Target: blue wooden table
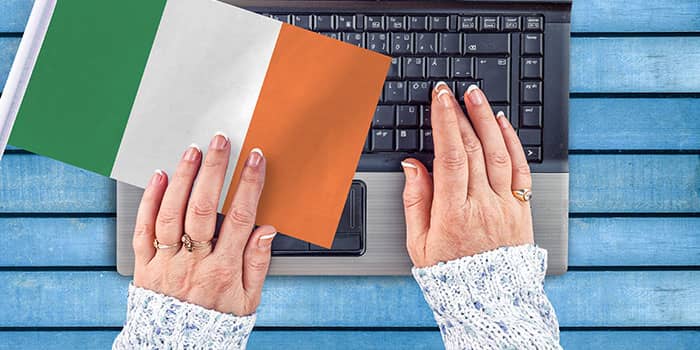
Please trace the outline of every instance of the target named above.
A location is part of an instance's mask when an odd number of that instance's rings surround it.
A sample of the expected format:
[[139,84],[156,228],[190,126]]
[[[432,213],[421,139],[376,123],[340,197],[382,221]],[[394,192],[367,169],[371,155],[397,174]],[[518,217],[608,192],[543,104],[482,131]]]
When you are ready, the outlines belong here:
[[[570,273],[546,279],[546,288],[560,319],[563,343],[567,349],[698,349],[700,345],[700,4],[697,0],[643,1],[574,0],[571,43],[570,190]],[[124,322],[127,279],[115,272],[115,198],[113,181],[21,150],[9,149],[0,163],[0,349],[34,348],[38,349],[107,348]],[[252,349],[404,348],[431,349],[442,347],[432,316],[413,280],[407,277],[271,277],[266,284],[256,330],[249,343]],[[0,0],[0,86],[4,85],[33,0]]]

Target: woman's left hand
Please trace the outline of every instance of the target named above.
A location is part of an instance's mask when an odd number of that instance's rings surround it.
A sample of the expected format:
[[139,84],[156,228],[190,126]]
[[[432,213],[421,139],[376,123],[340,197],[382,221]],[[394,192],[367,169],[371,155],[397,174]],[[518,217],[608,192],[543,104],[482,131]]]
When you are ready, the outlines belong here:
[[[230,209],[225,218],[215,245],[210,244],[214,236],[218,205],[230,154],[230,143],[227,137],[218,134],[212,139],[205,159],[197,146],[190,146],[184,153],[176,171],[169,184],[167,175],[161,171],[156,171],[144,193],[138,212],[133,242],[135,253],[134,285],[148,289],[217,311],[242,316],[254,313],[260,302],[262,288],[269,267],[272,239],[277,232],[272,226],[261,226],[253,231],[259,198],[263,188],[265,173],[265,160],[261,152],[257,149],[250,153]],[[193,241],[202,242],[189,251],[180,242],[185,232]],[[161,246],[160,250],[154,247],[154,238]]]

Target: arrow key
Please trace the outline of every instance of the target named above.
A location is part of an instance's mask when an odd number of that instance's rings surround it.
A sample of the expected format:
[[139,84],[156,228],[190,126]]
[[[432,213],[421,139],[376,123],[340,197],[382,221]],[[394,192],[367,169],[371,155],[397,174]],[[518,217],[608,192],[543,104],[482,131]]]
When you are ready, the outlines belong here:
[[531,147],[527,146],[529,147],[524,147],[524,151],[528,162],[540,162],[541,160],[541,147]]

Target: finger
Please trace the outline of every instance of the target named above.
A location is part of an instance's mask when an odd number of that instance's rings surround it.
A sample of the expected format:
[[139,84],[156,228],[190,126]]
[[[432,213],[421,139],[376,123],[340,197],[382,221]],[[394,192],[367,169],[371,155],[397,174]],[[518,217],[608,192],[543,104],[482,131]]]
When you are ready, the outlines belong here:
[[[158,214],[156,222],[156,235],[160,243],[165,244],[176,244],[180,241],[183,230],[185,211],[190,194],[193,182],[196,176],[201,160],[201,151],[197,145],[192,144],[184,153],[175,173],[172,177],[163,198]],[[178,249],[159,249],[157,254],[173,255]]]
[[502,112],[497,113],[497,120],[501,128],[503,136],[512,164],[512,189],[531,189],[532,183],[530,169],[519,138],[511,124]]
[[268,225],[258,227],[253,233],[248,240],[244,253],[243,286],[249,299],[256,305],[259,301],[265,279],[270,265],[272,241],[276,234],[276,229]]
[[467,158],[464,148],[458,122],[459,118],[465,118],[463,113],[451,90],[445,83],[441,82],[435,86],[431,109],[431,121],[433,130],[434,148],[435,159],[433,165],[434,186],[436,203],[434,203],[437,207],[452,206],[456,203],[462,203],[466,201],[468,181]]
[[497,193],[502,194],[509,194],[511,190],[511,174],[512,170],[511,163],[501,132],[494,115],[485,95],[476,85],[471,85],[465,94],[465,100],[469,117],[483,148],[488,179],[492,189]]
[[428,230],[429,232],[431,206],[433,198],[433,187],[432,180],[425,166],[415,159],[407,159],[401,163],[406,179],[403,194],[404,210],[405,214],[407,237],[406,243],[409,254],[414,265],[421,266],[424,259],[423,253]]
[[263,189],[264,183],[266,163],[264,155],[260,149],[254,148],[250,153],[241,174],[239,184],[233,199],[229,210],[224,219],[215,249],[215,253],[236,257],[240,257],[254,226],[259,199]]
[[155,237],[155,225],[158,212],[168,181],[167,176],[162,170],[158,169],[153,174],[150,181],[143,194],[137,213],[134,233],[132,243],[135,255],[135,271],[139,271],[144,266],[150,262],[156,252],[153,244]]
[[[230,152],[230,143],[228,137],[222,133],[217,133],[211,140],[207,153],[198,174],[196,183],[190,197],[185,220],[185,227],[184,231],[195,241],[210,241],[213,237],[216,224],[217,211],[219,200],[227,169]],[[209,254],[209,249],[197,250],[198,254]]]
[[469,179],[468,184],[468,196],[477,196],[482,193],[491,193],[490,185],[488,181],[482,145],[467,117],[459,119],[459,126],[465,151],[467,155]]

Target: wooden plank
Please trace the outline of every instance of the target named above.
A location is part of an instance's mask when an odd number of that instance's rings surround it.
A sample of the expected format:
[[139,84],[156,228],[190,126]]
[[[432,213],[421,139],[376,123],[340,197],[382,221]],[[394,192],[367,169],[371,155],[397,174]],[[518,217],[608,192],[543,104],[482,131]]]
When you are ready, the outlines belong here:
[[13,61],[20,42],[19,38],[11,37],[0,37],[0,87],[4,88],[9,72],[11,66]]
[[[647,217],[643,218],[572,218],[569,223],[569,265],[579,267],[624,266],[687,266],[700,264],[700,236],[696,233],[700,224],[700,217],[672,218]],[[0,219],[0,230],[3,234],[4,244],[0,245],[0,267],[115,266],[115,218],[49,218],[15,217]]]
[[[266,282],[262,304],[259,310],[258,326],[316,327],[434,327],[435,323],[415,281],[409,277],[273,277]],[[700,291],[700,271],[613,271],[591,272],[574,271],[561,276],[547,278],[546,289],[557,311],[561,326],[593,327],[640,326],[693,326],[700,323],[700,300],[696,297]],[[0,275],[0,305],[0,323],[7,327],[113,327],[122,325],[125,315],[125,298],[128,279],[113,272],[89,271],[50,271],[46,272],[2,271]]]
[[644,0],[622,1],[596,0],[585,0],[583,1],[573,1],[572,14],[572,32],[622,32],[626,33],[635,32],[700,32],[700,3],[696,0],[648,1]]
[[33,3],[33,0],[4,0],[0,2],[0,33],[19,33],[24,31],[26,23],[29,17]]
[[[435,330],[416,331],[356,330],[328,330],[298,331],[256,330],[252,333],[248,343],[249,349],[349,349],[441,349],[443,345],[439,332]],[[565,349],[609,349],[628,350],[645,349],[650,350],[663,349],[688,350],[695,349],[695,345],[700,342],[700,331],[626,331],[606,330],[604,331],[561,331],[561,342]],[[0,331],[0,350],[21,349],[61,350],[71,348],[108,349],[119,332],[111,331],[76,330],[78,331]]]

